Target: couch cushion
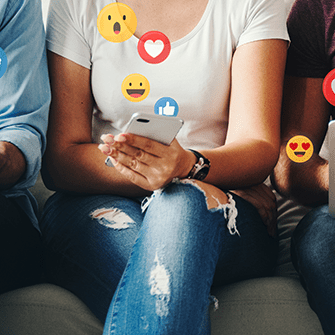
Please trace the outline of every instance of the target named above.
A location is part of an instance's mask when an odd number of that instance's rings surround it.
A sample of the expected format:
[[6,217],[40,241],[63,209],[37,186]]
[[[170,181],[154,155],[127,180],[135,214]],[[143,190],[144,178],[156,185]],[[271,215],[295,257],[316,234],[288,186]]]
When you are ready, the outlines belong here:
[[272,277],[270,278],[258,278],[237,283],[213,290],[212,294],[219,300],[219,309],[215,311],[211,308],[211,313],[212,335],[237,335],[241,334],[256,335],[282,334],[285,335],[322,335],[323,333],[320,323],[316,315],[311,309],[307,301],[306,294],[298,279],[281,277]]
[[[309,307],[304,290],[297,279],[280,277],[258,278],[237,283],[213,290],[213,294],[219,301],[219,309],[215,311],[211,306],[212,335],[238,335],[242,334],[255,335],[283,334],[288,335],[322,335],[323,331],[316,315]],[[80,300],[66,290],[50,284],[43,284],[12,291],[0,296],[0,335],[60,335],[102,335],[103,326]]]
[[101,323],[80,300],[71,293],[59,287],[48,284],[41,284],[9,292],[0,296],[0,335],[7,335],[102,335],[103,327]]

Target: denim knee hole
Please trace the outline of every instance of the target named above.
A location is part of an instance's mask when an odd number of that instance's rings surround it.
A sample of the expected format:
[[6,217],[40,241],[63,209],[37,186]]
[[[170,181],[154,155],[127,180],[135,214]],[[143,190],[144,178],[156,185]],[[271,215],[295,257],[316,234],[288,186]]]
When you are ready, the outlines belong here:
[[[212,196],[214,200],[216,200],[218,206],[214,208],[210,208],[209,210],[222,210],[225,218],[227,222],[227,227],[231,235],[235,235],[236,233],[239,237],[240,235],[236,225],[236,219],[238,215],[238,211],[236,205],[236,203],[232,196],[229,192],[227,193],[228,201],[226,204],[222,204],[216,197]],[[141,207],[143,213],[150,204],[153,199],[157,196],[161,194],[168,185],[163,188],[154,191],[150,197],[146,197],[142,202]],[[204,196],[208,206],[206,193],[201,189],[201,187],[192,180],[188,179],[182,179],[174,178],[171,183],[180,184],[187,184],[191,185],[201,191]]]
[[91,218],[93,219],[97,219],[100,224],[108,228],[113,228],[111,229],[119,230],[126,229],[130,227],[130,225],[135,223],[130,217],[119,209],[115,208],[100,208],[102,209],[97,209],[91,213],[90,214]]

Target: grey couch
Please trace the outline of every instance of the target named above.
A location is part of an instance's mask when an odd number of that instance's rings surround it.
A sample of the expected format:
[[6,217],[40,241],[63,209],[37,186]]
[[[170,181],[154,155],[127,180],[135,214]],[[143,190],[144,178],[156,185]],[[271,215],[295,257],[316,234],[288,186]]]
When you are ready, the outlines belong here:
[[[241,334],[256,335],[282,334],[289,335],[314,335],[323,334],[319,321],[315,313],[309,307],[305,293],[293,268],[289,256],[289,247],[290,237],[294,224],[282,219],[279,228],[280,250],[275,277],[251,279],[216,289],[212,293],[219,301],[219,310],[211,310],[212,335],[237,335]],[[49,284],[41,284],[12,291],[0,296],[0,335],[102,335],[103,326],[84,304],[84,303],[71,293],[59,287]],[[40,178],[31,190],[37,199],[41,208],[51,192],[46,189]],[[279,207],[279,216],[286,211],[287,204],[283,203]]]

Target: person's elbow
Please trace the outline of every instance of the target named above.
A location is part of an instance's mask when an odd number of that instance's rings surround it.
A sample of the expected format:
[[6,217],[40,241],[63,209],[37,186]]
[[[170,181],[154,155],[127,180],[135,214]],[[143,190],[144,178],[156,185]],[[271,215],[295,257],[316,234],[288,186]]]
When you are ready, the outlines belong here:
[[275,190],[284,197],[293,200],[301,205],[309,207],[316,207],[324,204],[328,202],[328,192],[327,187],[321,187],[322,183],[316,182],[317,175],[312,173],[304,166],[297,164],[294,165],[281,157],[274,169],[270,177],[271,178],[271,182]]
[[264,181],[273,171],[278,161],[279,157],[279,146],[271,144],[267,142],[263,143],[263,147],[260,143],[259,147],[261,152],[262,153],[260,157],[261,165],[258,170],[260,179],[259,181],[260,183]]
[[51,191],[58,191],[62,190],[61,180],[58,176],[57,172],[54,168],[58,166],[46,155],[45,154],[42,161],[41,174],[43,182],[47,189]]
[[271,181],[272,185],[277,192],[284,197],[290,197],[292,190],[295,186],[293,181],[292,183],[292,178],[289,177],[289,174],[282,171],[280,165],[281,161],[278,161],[277,164],[271,173],[270,176]]

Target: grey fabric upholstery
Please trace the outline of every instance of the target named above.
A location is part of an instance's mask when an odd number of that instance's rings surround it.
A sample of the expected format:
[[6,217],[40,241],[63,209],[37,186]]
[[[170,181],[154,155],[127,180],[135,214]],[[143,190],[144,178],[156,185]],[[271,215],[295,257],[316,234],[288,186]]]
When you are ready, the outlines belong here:
[[88,335],[101,335],[103,327],[99,321],[79,299],[69,292],[59,287],[48,284],[42,284],[9,292],[0,296],[0,335],[7,335]]
[[255,335],[275,335],[279,334],[288,335],[322,335],[323,332],[318,319],[315,313],[310,308],[306,298],[306,294],[298,279],[294,278],[276,277],[269,278],[261,278],[249,280],[223,287],[213,292],[213,293],[219,301],[219,308],[216,312],[211,311],[212,334],[217,335],[238,335],[242,334]]

